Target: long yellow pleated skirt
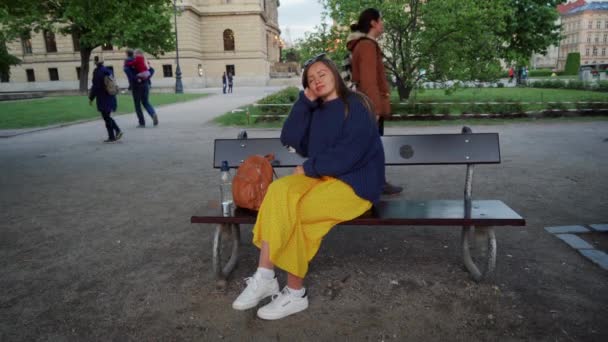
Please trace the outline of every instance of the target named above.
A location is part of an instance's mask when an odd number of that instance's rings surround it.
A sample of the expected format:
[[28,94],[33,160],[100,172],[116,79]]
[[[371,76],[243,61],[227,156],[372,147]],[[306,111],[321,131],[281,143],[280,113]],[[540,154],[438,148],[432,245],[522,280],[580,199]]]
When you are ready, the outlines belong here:
[[372,203],[358,196],[350,186],[339,180],[331,177],[313,178],[302,175],[291,175],[278,179],[271,183],[258,213],[257,220],[253,230],[253,244],[261,249],[262,241],[268,242],[270,259],[274,265],[296,276],[303,278],[308,270],[308,265],[319,249],[322,239],[336,224],[356,218],[371,208]]

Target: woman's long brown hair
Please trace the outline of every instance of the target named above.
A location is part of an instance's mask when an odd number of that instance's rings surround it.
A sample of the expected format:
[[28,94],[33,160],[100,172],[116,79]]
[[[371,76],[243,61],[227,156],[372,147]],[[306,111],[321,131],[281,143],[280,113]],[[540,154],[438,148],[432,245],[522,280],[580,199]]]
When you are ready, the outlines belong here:
[[337,94],[340,99],[345,103],[345,117],[347,117],[349,113],[349,104],[348,99],[351,94],[356,95],[368,111],[375,123],[375,117],[373,109],[373,105],[368,97],[364,94],[360,92],[350,90],[347,86],[344,81],[341,77],[338,68],[334,62],[330,59],[323,57],[317,61],[306,66],[303,72],[303,84],[308,85],[308,72],[311,66],[319,62],[324,64],[330,70],[333,75]]

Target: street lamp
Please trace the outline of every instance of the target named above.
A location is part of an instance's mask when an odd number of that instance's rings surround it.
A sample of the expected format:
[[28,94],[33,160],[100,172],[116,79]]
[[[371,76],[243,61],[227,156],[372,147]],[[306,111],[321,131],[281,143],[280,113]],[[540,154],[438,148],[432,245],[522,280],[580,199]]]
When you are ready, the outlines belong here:
[[175,34],[176,56],[176,78],[175,93],[178,94],[184,93],[183,92],[182,75],[179,60],[178,36],[177,23],[177,8],[176,1],[178,0],[174,0],[174,22]]

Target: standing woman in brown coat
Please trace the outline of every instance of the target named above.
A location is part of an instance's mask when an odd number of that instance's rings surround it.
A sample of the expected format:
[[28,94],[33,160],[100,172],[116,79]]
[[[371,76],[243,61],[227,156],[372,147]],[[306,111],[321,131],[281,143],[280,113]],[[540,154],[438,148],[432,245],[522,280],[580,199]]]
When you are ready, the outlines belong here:
[[[382,19],[378,10],[373,8],[368,8],[361,13],[357,23],[351,25],[351,33],[347,40],[347,48],[352,54],[352,81],[356,85],[356,89],[369,97],[373,105],[376,117],[380,135],[384,135],[384,119],[390,117],[390,91],[385,71],[382,52],[377,41],[384,31]],[[398,194],[403,190],[402,187],[392,185],[385,181],[383,189],[383,194]]]

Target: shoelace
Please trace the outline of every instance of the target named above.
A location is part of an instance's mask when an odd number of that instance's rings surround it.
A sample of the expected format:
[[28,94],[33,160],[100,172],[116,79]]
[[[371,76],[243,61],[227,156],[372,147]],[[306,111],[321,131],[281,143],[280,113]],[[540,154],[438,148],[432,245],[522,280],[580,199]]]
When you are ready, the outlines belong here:
[[252,289],[256,289],[258,287],[258,283],[256,279],[253,278],[255,277],[246,277],[244,279],[247,285],[248,288],[252,282],[253,283],[252,288]]
[[271,297],[271,301],[275,301],[278,297],[282,295],[288,296],[291,294],[286,286],[279,294],[276,294]]

